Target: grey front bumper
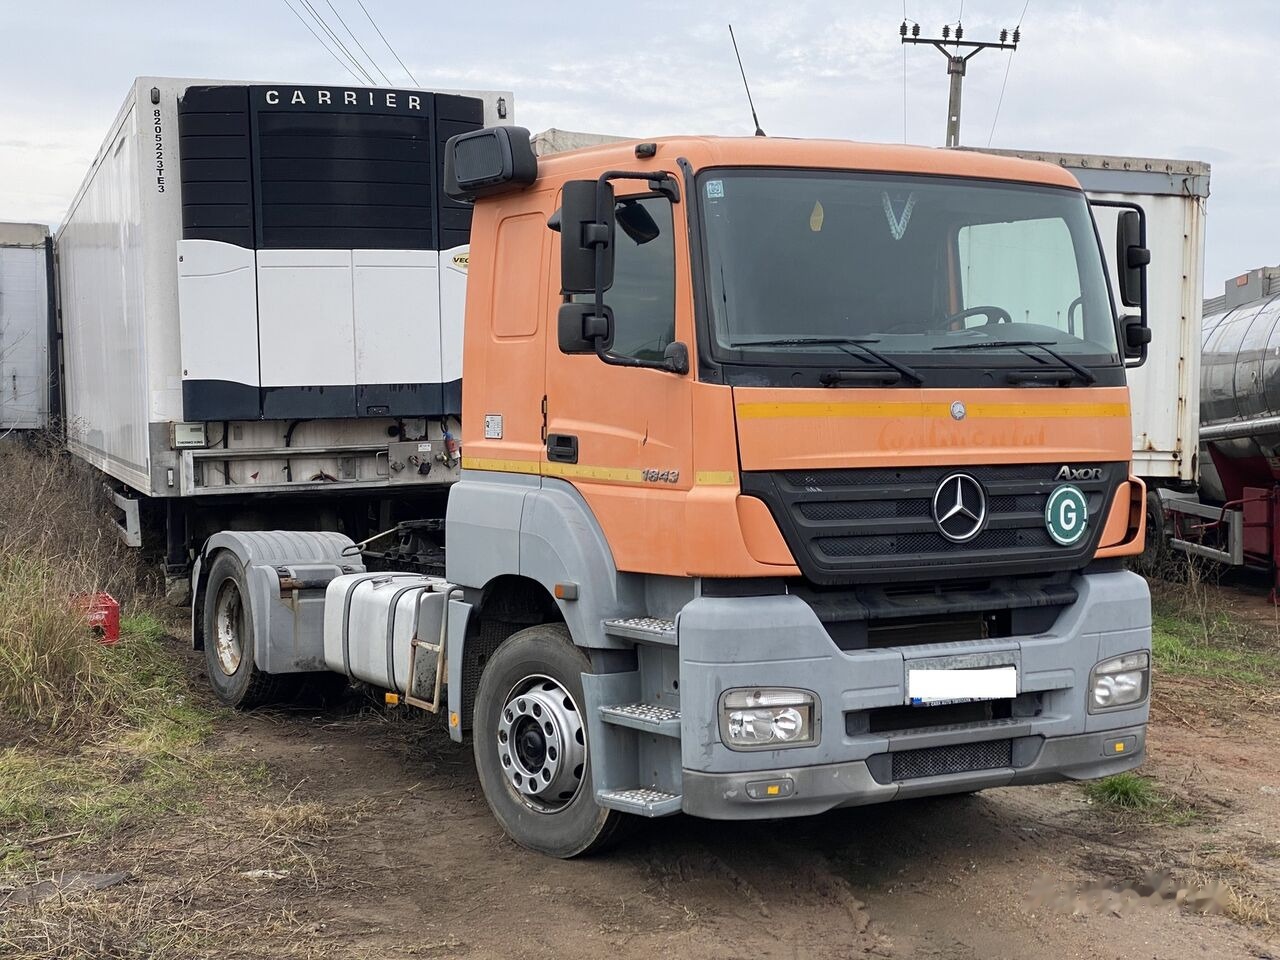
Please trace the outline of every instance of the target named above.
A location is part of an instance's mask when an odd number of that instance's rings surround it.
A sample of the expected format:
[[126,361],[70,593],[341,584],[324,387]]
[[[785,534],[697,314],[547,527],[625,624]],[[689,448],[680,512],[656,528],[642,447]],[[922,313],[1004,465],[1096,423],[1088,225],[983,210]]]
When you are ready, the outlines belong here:
[[[683,812],[710,819],[764,819],[811,815],[839,807],[863,805],[898,799],[971,791],[994,787],[1093,779],[1132,769],[1141,763],[1145,753],[1145,725],[1094,733],[1041,739],[1039,747],[1024,765],[890,782],[879,782],[865,760],[840,763],[735,773],[708,773],[685,769],[683,773]],[[1108,745],[1120,740],[1127,742],[1124,754],[1108,753]],[[775,796],[768,796],[767,787],[773,784],[781,785]]]

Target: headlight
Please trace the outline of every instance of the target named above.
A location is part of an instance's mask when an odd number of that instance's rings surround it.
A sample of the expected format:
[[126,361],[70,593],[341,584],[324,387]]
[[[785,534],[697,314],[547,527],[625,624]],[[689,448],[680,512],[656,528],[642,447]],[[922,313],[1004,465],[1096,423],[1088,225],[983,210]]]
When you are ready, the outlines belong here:
[[1149,654],[1144,651],[1122,655],[1100,662],[1091,670],[1089,713],[1095,713],[1133,706],[1145,700],[1149,692],[1150,664]]
[[720,722],[722,741],[732,749],[775,748],[809,745],[816,742],[815,718],[816,696],[805,691],[773,688],[729,690],[721,698]]

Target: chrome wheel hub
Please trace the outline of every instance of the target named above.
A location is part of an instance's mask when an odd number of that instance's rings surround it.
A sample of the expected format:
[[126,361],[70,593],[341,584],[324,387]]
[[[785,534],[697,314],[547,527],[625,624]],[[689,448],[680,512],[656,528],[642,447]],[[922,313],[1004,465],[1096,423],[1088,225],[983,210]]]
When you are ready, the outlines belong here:
[[496,744],[503,773],[520,798],[530,807],[540,812],[554,812],[572,801],[583,783],[586,758],[585,733],[582,716],[569,693],[557,682],[544,675],[524,679],[512,689],[499,719]]
[[233,676],[240,666],[243,654],[242,637],[244,609],[239,589],[235,582],[229,579],[220,586],[215,602],[214,619],[216,660],[221,671],[228,676]]

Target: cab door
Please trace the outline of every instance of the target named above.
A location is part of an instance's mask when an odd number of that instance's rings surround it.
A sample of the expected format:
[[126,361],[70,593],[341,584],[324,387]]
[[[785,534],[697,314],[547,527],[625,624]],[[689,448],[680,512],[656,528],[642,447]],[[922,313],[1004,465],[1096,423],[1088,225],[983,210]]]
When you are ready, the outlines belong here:
[[[545,476],[564,478],[579,490],[605,532],[619,570],[680,575],[685,572],[682,532],[686,498],[694,480],[691,429],[693,372],[681,375],[662,370],[606,364],[593,354],[562,354],[557,340],[556,301],[547,329],[546,445],[543,452]],[[687,228],[682,201],[643,191],[617,195],[616,205],[639,204],[658,227],[657,235],[631,234],[620,223],[615,235],[613,283],[603,297],[615,317],[614,355],[659,361],[669,343],[679,339],[694,350]],[[550,260],[559,263],[558,236]]]

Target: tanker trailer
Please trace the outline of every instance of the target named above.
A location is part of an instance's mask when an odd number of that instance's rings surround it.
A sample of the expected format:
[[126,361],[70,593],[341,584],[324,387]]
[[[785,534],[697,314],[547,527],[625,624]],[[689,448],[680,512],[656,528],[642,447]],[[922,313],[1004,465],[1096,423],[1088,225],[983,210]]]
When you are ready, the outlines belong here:
[[1272,600],[1276,600],[1280,579],[1280,268],[1261,268],[1227,281],[1224,295],[1204,302],[1201,368],[1199,485],[1197,497],[1165,493],[1163,501],[1167,541],[1174,550],[1228,564],[1266,570],[1273,578]]

